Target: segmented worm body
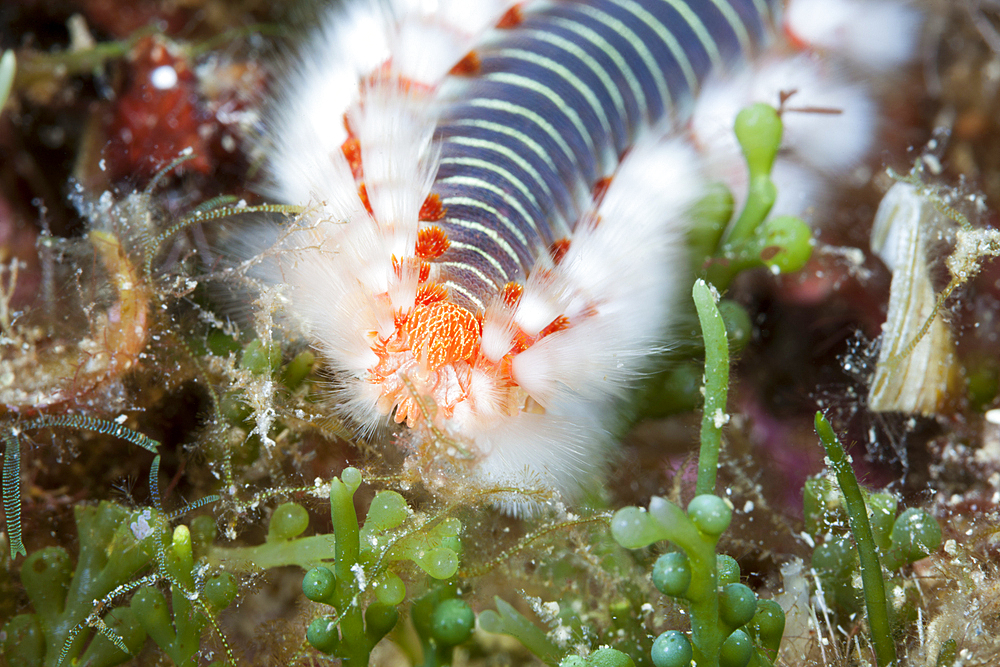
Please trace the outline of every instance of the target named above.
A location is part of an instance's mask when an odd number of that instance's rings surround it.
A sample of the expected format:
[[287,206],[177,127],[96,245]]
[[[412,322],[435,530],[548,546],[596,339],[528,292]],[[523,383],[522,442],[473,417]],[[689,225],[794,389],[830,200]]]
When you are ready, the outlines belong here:
[[507,282],[523,282],[542,254],[570,239],[601,180],[613,176],[621,158],[641,134],[669,114],[684,114],[699,84],[713,67],[721,67],[760,42],[769,10],[767,3],[750,0],[618,1],[557,2],[526,10],[507,28],[470,53],[456,69],[466,75],[447,82],[454,91],[447,99],[437,130],[442,158],[433,189],[446,212],[441,224],[452,244],[440,260],[453,301],[471,309],[485,310],[488,300]]
[[443,0],[432,10],[409,0],[387,5],[356,1],[331,14],[285,78],[286,89],[270,114],[269,165],[277,198],[310,207],[278,243],[272,279],[288,286],[290,312],[304,324],[340,388],[340,409],[363,429],[392,419],[409,427],[400,442],[412,452],[409,461],[446,485],[459,477],[477,484],[540,487],[571,494],[601,466],[622,402],[673,325],[678,292],[691,282],[683,245],[688,207],[701,193],[700,159],[681,128],[707,75],[727,70],[771,40],[774,0],[553,0],[513,4],[508,0]]

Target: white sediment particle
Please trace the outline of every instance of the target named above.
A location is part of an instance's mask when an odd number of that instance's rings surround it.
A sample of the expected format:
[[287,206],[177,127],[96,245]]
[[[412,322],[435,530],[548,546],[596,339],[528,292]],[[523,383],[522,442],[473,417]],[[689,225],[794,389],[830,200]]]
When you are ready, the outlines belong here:
[[154,87],[161,90],[165,90],[173,88],[178,83],[178,76],[176,71],[172,65],[163,65],[153,70],[150,75],[150,81]]
[[356,563],[350,568],[355,577],[358,589],[362,591],[366,589],[366,579],[362,565],[360,563]]
[[151,513],[151,509],[145,509],[137,518],[137,519],[130,524],[130,528],[135,538],[140,541],[152,534],[153,530],[150,523]]

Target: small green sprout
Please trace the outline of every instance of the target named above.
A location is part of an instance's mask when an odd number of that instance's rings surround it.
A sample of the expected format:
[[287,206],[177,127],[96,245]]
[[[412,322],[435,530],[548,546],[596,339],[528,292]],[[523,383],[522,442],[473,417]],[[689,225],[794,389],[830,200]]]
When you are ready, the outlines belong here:
[[563,651],[552,642],[544,632],[507,602],[497,596],[494,599],[497,610],[484,610],[479,617],[479,624],[482,629],[488,632],[511,635],[516,638],[530,651],[549,666],[558,664]]
[[778,194],[770,174],[781,143],[783,128],[779,112],[767,104],[754,104],[740,111],[735,122],[735,131],[748,167],[749,181],[746,202],[737,219],[729,225],[733,210],[733,195],[720,186],[709,191],[694,213],[699,222],[688,237],[698,272],[704,271],[706,278],[719,289],[725,289],[737,274],[748,269],[765,266],[775,273],[792,273],[804,267],[812,252],[812,234],[807,224],[799,218],[788,216],[768,217]]
[[3,110],[14,82],[16,70],[16,58],[14,52],[8,49],[4,51],[0,59],[0,113]]
[[836,499],[823,492],[828,490],[817,479],[807,483],[805,497],[807,529],[817,536],[824,532],[834,536],[815,549],[812,565],[832,590],[835,600],[850,612],[854,612],[856,596],[853,585],[853,576],[859,563],[871,640],[879,667],[894,664],[896,657],[891,618],[886,592],[886,579],[882,568],[893,571],[930,555],[939,548],[942,538],[941,530],[936,520],[923,510],[910,507],[896,518],[896,499],[888,494],[865,494],[858,483],[848,457],[829,423],[821,413],[816,413],[815,426],[843,497],[843,509],[847,517],[857,556],[846,535],[831,533],[835,526],[824,509],[833,505]]
[[656,667],[688,667],[692,661],[700,667],[761,667],[773,664],[784,627],[784,615],[774,602],[759,599],[750,588],[740,582],[740,569],[733,558],[716,554],[717,544],[732,520],[732,505],[715,494],[716,474],[727,400],[729,361],[726,331],[713,294],[705,282],[700,280],[694,285],[693,296],[702,326],[706,352],[705,385],[705,407],[702,424],[696,495],[685,511],[666,498],[652,497],[647,511],[637,507],[624,507],[612,517],[611,529],[614,540],[628,549],[641,548],[666,539],[682,549],[662,555],[653,567],[652,578],[655,587],[663,593],[686,602],[691,620],[690,637],[679,631],[666,631],[654,641],[651,657]]
[[[371,650],[395,625],[398,619],[397,606],[406,599],[405,582],[389,567],[397,561],[410,560],[434,579],[449,579],[457,573],[459,563],[461,522],[450,518],[417,526],[405,526],[412,514],[402,496],[392,491],[380,491],[373,500],[363,526],[359,528],[352,498],[362,482],[361,472],[354,468],[348,468],[330,482],[331,515],[334,529],[332,569],[325,564],[310,568],[303,580],[303,591],[308,599],[334,607],[335,615],[315,618],[307,630],[307,640],[316,650],[339,657],[348,665],[367,665]],[[449,619],[441,616],[438,642],[458,635],[461,622],[453,623],[449,634]],[[370,590],[375,597],[362,612],[362,602]],[[330,536],[322,536],[330,544]]]

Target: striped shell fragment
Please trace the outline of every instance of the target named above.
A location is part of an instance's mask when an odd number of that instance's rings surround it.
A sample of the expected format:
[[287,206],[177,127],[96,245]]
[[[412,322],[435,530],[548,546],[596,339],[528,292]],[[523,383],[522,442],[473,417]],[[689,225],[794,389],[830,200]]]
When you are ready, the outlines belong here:
[[288,289],[292,311],[303,320],[341,388],[346,415],[363,427],[392,419],[410,428],[403,440],[418,464],[450,469],[467,465],[474,484],[534,486],[572,494],[601,465],[619,404],[668,330],[688,263],[682,251],[686,209],[699,194],[701,181],[688,143],[672,137],[672,129],[689,113],[695,92],[707,74],[745,55],[764,39],[771,21],[766,0],[588,0],[521,3],[454,0],[429,13],[400,1],[394,7],[354,2],[330,16],[287,77],[286,90],[272,113],[270,168],[276,197],[311,207],[282,238],[276,269]]

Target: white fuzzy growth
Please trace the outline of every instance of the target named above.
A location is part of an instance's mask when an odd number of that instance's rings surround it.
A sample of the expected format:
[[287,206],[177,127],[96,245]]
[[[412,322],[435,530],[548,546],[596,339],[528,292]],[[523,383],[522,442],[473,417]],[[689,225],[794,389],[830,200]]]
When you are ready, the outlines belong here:
[[862,69],[881,71],[894,69],[904,65],[915,57],[918,45],[920,24],[922,20],[920,12],[908,3],[897,0],[791,0],[785,14],[786,29],[798,39],[814,47],[835,53]]

